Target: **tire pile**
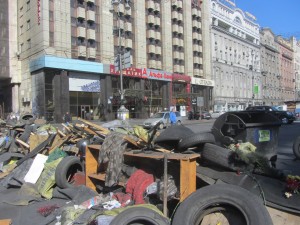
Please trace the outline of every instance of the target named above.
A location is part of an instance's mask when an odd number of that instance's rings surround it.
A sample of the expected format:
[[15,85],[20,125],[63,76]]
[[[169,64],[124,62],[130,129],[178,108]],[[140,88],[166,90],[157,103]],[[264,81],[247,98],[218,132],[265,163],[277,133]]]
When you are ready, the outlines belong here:
[[[223,184],[215,184],[211,186],[202,187],[180,203],[177,188],[179,189],[178,178],[173,173],[179,169],[177,164],[168,164],[168,179],[167,186],[157,185],[163,174],[163,168],[158,168],[150,161],[142,166],[153,169],[146,172],[153,176],[154,182],[149,185],[144,185],[142,178],[136,179],[138,186],[146,186],[145,190],[139,191],[145,204],[139,205],[134,205],[134,200],[126,201],[127,192],[114,186],[110,188],[99,186],[97,191],[104,197],[118,195],[119,204],[125,206],[115,212],[114,216],[100,215],[99,211],[103,212],[103,207],[109,207],[110,205],[94,197],[85,201],[80,205],[85,205],[88,200],[88,206],[73,222],[77,222],[85,218],[85,224],[100,224],[106,222],[111,225],[127,225],[131,224],[152,225],[158,225],[209,224],[215,220],[215,214],[227,215],[224,219],[228,224],[271,225],[272,221],[264,205],[256,196],[244,189],[233,185]],[[62,124],[65,129],[59,130],[29,114],[21,117],[19,123],[6,123],[1,131],[0,142],[0,158],[3,164],[0,175],[0,184],[30,159],[34,159],[39,153],[47,156],[59,149],[68,155],[61,159],[56,167],[53,175],[55,183],[54,188],[57,187],[61,190],[68,190],[83,183],[76,179],[76,175],[85,173],[85,150],[87,145],[101,145],[111,130],[82,119],[79,124]],[[214,136],[210,133],[195,134],[185,127],[181,125],[171,127],[158,134],[155,129],[146,139],[144,134],[136,135],[128,134],[126,139],[131,148],[146,152],[150,154],[159,148],[170,154],[175,151],[182,154],[201,153],[203,158],[213,163],[217,161],[225,166],[226,155],[215,154],[214,150],[218,148],[215,144]],[[46,218],[53,217],[52,223],[63,214],[57,207],[53,207],[53,211],[48,213]],[[129,181],[135,170],[134,166],[128,164],[126,169],[122,168],[128,175],[125,182]],[[17,177],[20,182],[25,184],[24,177]],[[167,206],[167,215],[162,213],[164,206]],[[91,213],[90,209],[95,210],[86,219],[86,213]],[[131,192],[131,199],[137,192]],[[168,194],[167,198],[164,198],[164,193]],[[165,187],[167,191],[163,192]],[[36,137],[45,136],[42,138]]]

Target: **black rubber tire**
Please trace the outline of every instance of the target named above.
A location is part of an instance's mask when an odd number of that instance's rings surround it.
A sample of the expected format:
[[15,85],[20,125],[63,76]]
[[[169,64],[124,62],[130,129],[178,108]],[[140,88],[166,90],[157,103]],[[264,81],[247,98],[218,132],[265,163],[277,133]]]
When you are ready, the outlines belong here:
[[33,124],[36,118],[36,116],[32,114],[23,114],[22,116],[21,114],[19,121],[22,123],[30,125]]
[[233,164],[234,152],[226,148],[221,147],[217,145],[209,143],[206,143],[203,148],[202,152],[201,153],[201,161],[202,159],[205,163],[223,167],[224,168],[234,171],[236,171],[240,169],[239,167],[235,167]]
[[83,171],[83,165],[78,157],[74,156],[68,156],[61,160],[57,167],[55,171],[55,177],[56,185],[61,188],[69,188],[74,187],[73,180],[74,179],[72,179],[75,173],[79,171]]
[[226,218],[230,224],[257,225],[272,225],[273,223],[271,218],[266,208],[262,203],[259,198],[247,190],[235,185],[225,184],[214,184],[201,188],[194,192],[179,205],[172,220],[172,225],[181,225],[185,224],[192,225],[200,225],[203,218],[207,215],[212,215],[215,213],[225,213],[228,217]]
[[168,225],[170,224],[169,219],[166,218],[161,215],[157,212],[151,209],[144,207],[133,207],[125,210],[119,214],[111,221],[110,225],[161,225]]
[[205,132],[207,133],[198,133],[191,136],[186,137],[179,141],[178,146],[178,150],[185,150],[188,148],[195,147],[199,145],[199,144],[210,143],[215,143],[215,139],[213,134],[211,133]]
[[293,144],[293,152],[296,158],[299,159],[300,159],[300,136],[298,136],[295,140]]

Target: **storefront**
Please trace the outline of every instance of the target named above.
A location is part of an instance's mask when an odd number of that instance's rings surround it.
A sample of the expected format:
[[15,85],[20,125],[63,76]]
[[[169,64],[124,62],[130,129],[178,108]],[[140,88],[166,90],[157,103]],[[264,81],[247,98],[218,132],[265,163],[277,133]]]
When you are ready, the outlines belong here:
[[[146,118],[155,113],[159,111],[165,110],[169,108],[169,93],[170,85],[172,78],[172,74],[167,72],[145,68],[129,68],[123,70],[123,88],[125,92],[124,95],[125,100],[124,105],[129,111],[129,118]],[[119,91],[120,89],[120,73],[115,71],[114,65],[110,65],[109,75],[111,73],[112,88],[108,106],[115,115],[121,104]]]
[[171,104],[172,106],[176,106],[176,110],[181,112],[181,116],[185,116],[187,115],[187,111],[190,110],[191,106],[191,95],[190,97],[191,89],[190,83],[191,81],[191,77],[189,76],[178,74],[173,74],[172,77],[172,86],[171,93],[172,99]]
[[[195,77],[192,77],[191,80],[191,99],[194,104],[193,104],[192,109],[194,111],[200,111],[200,107],[201,107],[201,111],[202,110],[208,111],[213,110],[212,96],[214,84],[214,82],[213,80],[203,79]],[[203,100],[201,105],[199,105],[195,104],[197,102],[197,98],[199,98],[199,97]]]

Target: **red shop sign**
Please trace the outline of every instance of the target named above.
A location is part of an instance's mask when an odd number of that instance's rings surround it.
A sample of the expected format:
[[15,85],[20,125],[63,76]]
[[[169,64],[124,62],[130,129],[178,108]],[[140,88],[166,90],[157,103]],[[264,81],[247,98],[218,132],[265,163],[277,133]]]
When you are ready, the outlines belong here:
[[186,75],[176,74],[172,74],[172,80],[174,81],[181,82],[190,83],[191,81],[191,77]]

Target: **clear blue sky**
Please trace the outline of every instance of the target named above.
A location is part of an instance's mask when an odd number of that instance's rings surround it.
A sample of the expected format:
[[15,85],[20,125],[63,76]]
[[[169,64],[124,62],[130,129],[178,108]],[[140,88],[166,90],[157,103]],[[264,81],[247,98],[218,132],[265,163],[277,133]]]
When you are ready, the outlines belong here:
[[300,41],[300,0],[232,0],[230,1],[235,2],[236,6],[242,10],[250,13],[257,18],[257,23],[262,27],[270,27],[275,35],[281,35],[286,38],[290,38],[291,36],[295,36]]

